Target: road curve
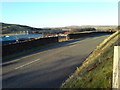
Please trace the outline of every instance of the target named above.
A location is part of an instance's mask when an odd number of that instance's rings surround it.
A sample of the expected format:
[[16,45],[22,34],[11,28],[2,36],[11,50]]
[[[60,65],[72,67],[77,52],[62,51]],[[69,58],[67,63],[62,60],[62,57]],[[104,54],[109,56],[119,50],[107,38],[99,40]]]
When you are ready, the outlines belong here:
[[2,78],[3,82],[2,84],[3,88],[59,88],[63,81],[64,82],[76,69],[76,67],[80,66],[86,58],[96,47],[98,45],[106,38],[109,36],[107,35],[103,36],[92,37],[83,39],[74,40],[62,43],[57,46],[51,48],[31,55],[29,55],[25,57],[17,59],[17,62],[12,63],[8,65],[3,66],[2,68],[3,76]]

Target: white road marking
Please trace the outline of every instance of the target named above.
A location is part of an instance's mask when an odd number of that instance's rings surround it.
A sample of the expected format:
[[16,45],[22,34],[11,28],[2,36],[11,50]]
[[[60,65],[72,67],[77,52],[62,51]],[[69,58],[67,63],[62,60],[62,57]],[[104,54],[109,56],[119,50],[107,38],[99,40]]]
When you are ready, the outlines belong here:
[[[15,68],[16,69],[18,69],[28,65],[40,60],[41,59],[37,59],[35,60],[30,62],[20,66]],[[62,50],[58,50],[56,53],[57,53],[65,50],[60,49]],[[56,54],[55,53],[51,53],[50,55],[46,55],[49,56]],[[44,57],[46,57],[45,55]]]
[[73,45],[68,46],[70,47],[73,47],[77,45],[77,44]]
[[31,64],[35,62],[40,60],[41,59],[37,59],[35,60],[30,62],[20,66],[15,68],[16,69],[18,69]]

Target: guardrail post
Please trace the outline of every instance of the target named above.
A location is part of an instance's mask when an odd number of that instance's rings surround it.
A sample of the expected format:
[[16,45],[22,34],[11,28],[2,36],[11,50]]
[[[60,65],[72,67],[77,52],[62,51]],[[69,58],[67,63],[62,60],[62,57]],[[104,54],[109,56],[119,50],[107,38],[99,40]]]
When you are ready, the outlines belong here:
[[120,90],[120,46],[114,46],[114,54],[113,67],[113,78],[112,87],[113,89],[117,89]]

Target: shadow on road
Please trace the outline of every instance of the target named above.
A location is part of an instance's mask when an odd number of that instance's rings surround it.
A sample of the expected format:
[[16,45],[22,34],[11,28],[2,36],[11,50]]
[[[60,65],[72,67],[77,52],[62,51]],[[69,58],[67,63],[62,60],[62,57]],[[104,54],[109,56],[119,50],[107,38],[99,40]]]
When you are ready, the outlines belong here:
[[[78,42],[76,41],[81,41],[86,39],[91,38],[103,36],[107,36],[105,35],[95,35],[97,36],[93,36],[81,38],[75,40],[71,40],[57,43],[57,44],[52,46],[45,49],[38,50],[33,52],[27,53],[29,54],[22,55],[18,57],[8,60],[7,62],[12,61],[16,59],[17,59],[30,55],[38,53],[49,50],[58,48],[62,47],[66,47],[74,45]],[[18,62],[11,62],[9,63],[1,65],[4,66],[16,63]],[[107,33],[107,35],[108,35],[108,34]],[[76,42],[76,43],[75,44],[75,42]]]

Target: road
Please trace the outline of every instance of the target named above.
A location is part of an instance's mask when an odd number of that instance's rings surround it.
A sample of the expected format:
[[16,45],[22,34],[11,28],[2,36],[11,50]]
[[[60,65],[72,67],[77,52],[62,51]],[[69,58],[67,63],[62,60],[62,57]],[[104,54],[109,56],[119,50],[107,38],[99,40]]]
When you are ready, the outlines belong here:
[[26,56],[15,60],[13,63],[6,65],[4,65],[2,69],[3,71],[3,78],[2,76],[3,82],[3,88],[51,88],[60,87],[61,84],[76,70],[76,68],[80,66],[87,57],[96,47],[98,45],[106,38],[109,36],[107,35],[105,36],[90,37],[90,38],[74,40],[62,43],[58,45],[43,51],[38,52],[31,55]]

